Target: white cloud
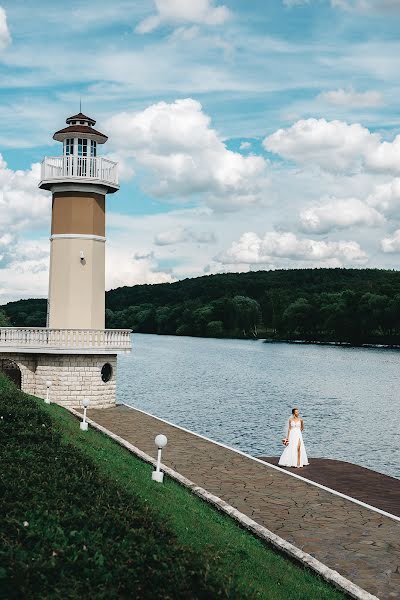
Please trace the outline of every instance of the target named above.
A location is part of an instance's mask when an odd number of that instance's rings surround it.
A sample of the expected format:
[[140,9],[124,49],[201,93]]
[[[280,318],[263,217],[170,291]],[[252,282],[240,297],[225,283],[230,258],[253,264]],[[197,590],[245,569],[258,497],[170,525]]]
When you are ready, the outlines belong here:
[[210,231],[196,231],[191,228],[177,226],[176,228],[158,233],[154,238],[154,243],[159,246],[163,246],[172,245],[185,242],[194,242],[200,244],[207,244],[216,242],[216,237],[214,233]]
[[398,229],[392,234],[394,235],[384,238],[381,242],[381,248],[384,253],[400,253],[400,229]]
[[348,124],[339,120],[312,119],[300,120],[287,129],[281,129],[264,139],[263,144],[266,149],[301,164],[307,164],[311,167],[318,166],[327,171],[335,172],[339,171],[348,172],[363,169],[367,171],[380,173],[400,174],[400,135],[396,136],[392,142],[382,141],[380,134],[372,133],[366,128],[359,124]]
[[154,238],[154,242],[156,245],[163,246],[173,245],[179,243],[186,242],[188,238],[188,230],[185,228],[179,226],[171,230],[159,232]]
[[120,286],[129,286],[143,284],[151,284],[158,283],[171,282],[175,279],[172,275],[161,270],[158,267],[157,261],[151,251],[134,252],[121,241],[113,241],[113,243],[108,245],[106,253],[106,289],[113,289]]
[[[334,8],[339,8],[344,10],[363,13],[384,12],[398,12],[400,8],[399,0],[330,0],[331,6]],[[290,7],[304,5],[311,3],[314,0],[283,0],[283,4]]]
[[374,12],[382,13],[383,12],[400,12],[400,5],[398,0],[331,0],[332,7],[335,7],[350,11],[369,13]]
[[283,4],[288,7],[299,6],[307,4],[309,4],[311,0],[283,0]]
[[262,204],[265,200],[267,183],[266,174],[266,160],[260,156],[246,156],[228,149],[217,133],[210,125],[210,117],[203,112],[201,104],[193,99],[187,98],[170,103],[160,102],[151,106],[140,112],[118,114],[111,118],[106,125],[118,154],[131,157],[147,170],[149,177],[147,188],[152,194],[160,198],[170,198],[186,200],[192,196],[204,195],[209,206],[219,210],[233,210],[249,205]]
[[39,296],[47,293],[49,244],[48,240],[24,240],[19,238],[25,232],[43,229],[49,230],[51,205],[51,198],[48,192],[41,191],[37,188],[40,177],[40,165],[35,164],[27,171],[9,169],[0,153],[0,302],[6,302],[12,299],[30,296]]
[[383,105],[383,98],[382,93],[372,90],[364,92],[356,92],[353,88],[348,90],[340,89],[324,92],[318,95],[318,100],[319,99],[334,105],[346,107],[377,107]]
[[262,239],[255,232],[247,232],[225,252],[215,258],[225,264],[266,264],[273,263],[275,259],[289,259],[293,261],[311,261],[315,264],[326,265],[327,262],[332,261],[338,266],[342,264],[364,262],[368,257],[356,241],[318,241],[311,239],[298,238],[293,232],[267,232]]
[[224,5],[214,6],[213,0],[154,0],[157,13],[148,17],[139,23],[135,30],[139,33],[147,33],[152,31],[163,24],[174,25],[190,24],[219,25],[225,22],[230,16],[230,10]]
[[7,18],[5,10],[0,6],[0,50],[6,48],[11,42],[11,36],[8,27],[7,22]]
[[326,202],[317,206],[306,208],[300,212],[300,219],[302,230],[306,232],[322,234],[335,230],[359,226],[376,227],[384,224],[385,220],[383,216],[375,209],[360,200],[356,198],[351,198],[341,199],[331,198]]
[[299,163],[315,164],[327,170],[342,170],[353,169],[360,163],[360,159],[368,148],[377,145],[379,139],[376,134],[371,134],[369,130],[358,124],[349,125],[341,121],[336,120],[328,122],[324,119],[312,119],[300,120],[287,129],[280,129],[265,139],[263,145],[268,150]]
[[[4,251],[9,254],[9,259],[2,262],[0,258],[0,304],[15,300],[22,298],[43,297],[47,295],[48,281],[49,255],[49,242],[48,237],[35,240],[19,240],[14,236],[7,235],[0,238],[0,257]],[[2,247],[1,240],[6,237],[6,248]]]
[[243,141],[245,142],[241,142],[239,150],[247,150],[251,148],[251,143],[249,142]]
[[30,170],[25,171],[21,170],[14,171],[8,167],[0,153],[0,232],[18,232],[26,230],[40,229],[43,225],[48,226],[50,218],[51,204],[51,198],[48,192],[45,192],[38,189],[38,185],[40,178],[40,164],[33,164]]
[[375,207],[386,215],[396,218],[400,218],[400,178],[395,178],[388,182],[377,185],[372,193],[368,196],[367,201],[369,205]]
[[8,233],[3,233],[0,237],[0,268],[3,268],[11,263],[13,259],[15,242],[15,236]]
[[381,172],[386,172],[395,174],[400,173],[400,134],[391,142],[385,141],[365,152],[365,161],[366,167],[371,169],[372,171]]

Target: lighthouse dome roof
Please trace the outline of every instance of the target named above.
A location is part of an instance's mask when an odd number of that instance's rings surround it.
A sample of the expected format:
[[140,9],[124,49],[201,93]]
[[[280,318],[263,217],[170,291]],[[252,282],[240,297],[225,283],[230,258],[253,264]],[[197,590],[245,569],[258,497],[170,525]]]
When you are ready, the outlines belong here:
[[67,124],[88,124],[92,126],[97,122],[93,119],[85,115],[81,112],[77,114],[67,118],[66,121]]
[[79,137],[93,140],[100,144],[104,144],[108,138],[106,135],[94,129],[93,126],[96,122],[95,120],[85,115],[81,111],[77,114],[69,117],[66,120],[68,127],[62,129],[54,133],[53,138],[54,139],[61,142],[70,137]]
[[70,126],[60,130],[54,133],[53,139],[59,141],[63,141],[68,138],[75,137],[80,137],[93,140],[100,144],[104,144],[107,140],[108,136],[94,129],[93,127],[85,125],[70,125]]

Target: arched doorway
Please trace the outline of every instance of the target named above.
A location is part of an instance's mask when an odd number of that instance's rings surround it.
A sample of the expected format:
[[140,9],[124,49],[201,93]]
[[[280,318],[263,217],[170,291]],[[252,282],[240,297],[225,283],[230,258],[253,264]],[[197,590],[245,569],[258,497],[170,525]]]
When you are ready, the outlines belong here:
[[13,381],[18,388],[21,389],[21,372],[18,364],[11,360],[7,359],[0,359],[0,371],[4,373],[11,381]]

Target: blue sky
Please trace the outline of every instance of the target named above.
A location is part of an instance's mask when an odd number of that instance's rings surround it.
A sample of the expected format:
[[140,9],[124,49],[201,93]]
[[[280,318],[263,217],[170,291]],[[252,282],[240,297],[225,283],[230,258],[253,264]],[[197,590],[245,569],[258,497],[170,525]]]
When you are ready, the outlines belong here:
[[48,194],[36,190],[42,156],[60,154],[60,145],[52,140],[52,133],[63,126],[66,117],[78,111],[81,97],[83,111],[96,119],[98,128],[110,135],[104,153],[120,163],[121,191],[108,201],[107,288],[146,282],[168,281],[215,272],[326,266],[398,268],[400,248],[400,135],[398,75],[400,4],[397,0],[273,0],[269,1],[171,0],[38,2],[2,1],[0,13],[0,72],[1,76],[0,137],[0,301],[47,294],[50,203]]

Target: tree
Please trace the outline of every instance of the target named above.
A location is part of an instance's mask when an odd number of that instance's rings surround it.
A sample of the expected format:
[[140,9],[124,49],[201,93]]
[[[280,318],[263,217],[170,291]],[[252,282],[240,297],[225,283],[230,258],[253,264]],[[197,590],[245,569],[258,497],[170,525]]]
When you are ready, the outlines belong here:
[[207,331],[207,336],[219,338],[219,337],[223,337],[223,325],[222,321],[212,321],[207,324],[206,333]]
[[237,326],[241,331],[244,337],[250,336],[256,338],[258,335],[258,326],[261,320],[261,311],[259,303],[254,299],[244,296],[236,296],[233,298],[233,302],[235,309]]
[[4,311],[2,310],[0,310],[0,327],[10,327],[10,321],[8,317]]
[[274,309],[273,296],[271,292],[267,291],[261,301],[260,306],[261,306],[262,320],[266,329],[273,327]]
[[288,306],[283,315],[283,320],[289,332],[293,333],[298,332],[302,335],[307,336],[315,332],[317,319],[315,307],[305,298],[299,298]]
[[391,327],[390,326],[390,299],[385,295],[379,295],[368,292],[361,297],[360,304],[360,315],[362,322],[362,328],[364,336],[374,332],[388,333]]
[[152,304],[148,304],[140,306],[136,314],[136,324],[135,331],[143,333],[150,333],[154,332],[156,325],[156,310]]

